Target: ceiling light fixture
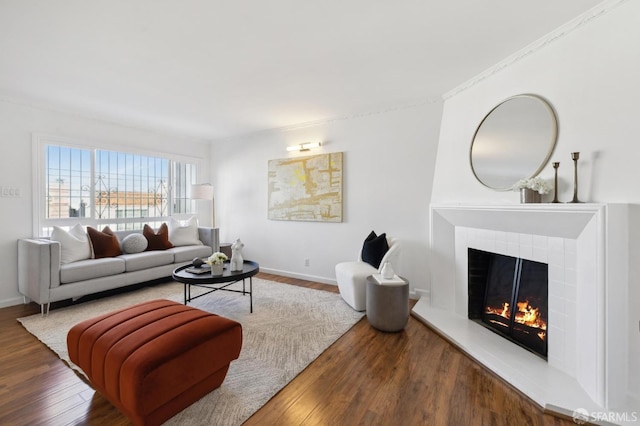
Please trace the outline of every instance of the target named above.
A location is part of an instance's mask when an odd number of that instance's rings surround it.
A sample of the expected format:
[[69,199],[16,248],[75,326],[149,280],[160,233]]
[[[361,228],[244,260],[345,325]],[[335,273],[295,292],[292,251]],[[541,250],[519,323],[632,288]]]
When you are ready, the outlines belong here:
[[287,147],[287,151],[297,151],[301,152],[305,151],[309,151],[310,149],[319,148],[322,146],[322,142],[307,142],[309,143],[298,144],[300,145],[289,146]]

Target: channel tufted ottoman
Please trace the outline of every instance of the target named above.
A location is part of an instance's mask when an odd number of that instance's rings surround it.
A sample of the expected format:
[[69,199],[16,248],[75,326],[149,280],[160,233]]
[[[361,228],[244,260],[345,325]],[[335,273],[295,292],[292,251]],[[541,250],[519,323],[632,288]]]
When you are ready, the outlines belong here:
[[67,343],[70,360],[85,372],[93,387],[137,425],[157,425],[165,421],[222,384],[231,362],[239,357],[242,343],[242,326],[235,321],[178,303],[166,300],[153,300],[113,312],[76,324],[67,334]]

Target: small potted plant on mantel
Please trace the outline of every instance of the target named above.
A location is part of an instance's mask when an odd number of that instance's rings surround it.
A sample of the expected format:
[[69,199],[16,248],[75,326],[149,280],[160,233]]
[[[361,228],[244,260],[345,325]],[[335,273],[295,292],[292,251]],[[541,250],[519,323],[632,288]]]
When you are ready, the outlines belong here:
[[551,187],[549,183],[539,177],[532,177],[534,178],[521,179],[514,185],[513,190],[520,190],[520,203],[540,203],[542,194],[550,193]]

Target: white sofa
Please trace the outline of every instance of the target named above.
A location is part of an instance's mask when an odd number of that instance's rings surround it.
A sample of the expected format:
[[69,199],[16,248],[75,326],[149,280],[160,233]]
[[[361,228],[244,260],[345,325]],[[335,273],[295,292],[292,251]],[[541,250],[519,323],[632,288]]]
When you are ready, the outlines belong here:
[[[46,238],[18,240],[18,279],[19,291],[25,298],[40,304],[42,315],[48,313],[50,303],[67,299],[74,299],[91,294],[171,276],[174,269],[190,263],[196,257],[207,257],[219,249],[219,234],[217,228],[198,227],[198,236],[203,245],[191,245],[174,247],[166,250],[145,251],[140,253],[122,255],[115,257],[82,260],[61,265],[61,243]],[[141,233],[141,231],[114,231],[120,241],[130,233]]]

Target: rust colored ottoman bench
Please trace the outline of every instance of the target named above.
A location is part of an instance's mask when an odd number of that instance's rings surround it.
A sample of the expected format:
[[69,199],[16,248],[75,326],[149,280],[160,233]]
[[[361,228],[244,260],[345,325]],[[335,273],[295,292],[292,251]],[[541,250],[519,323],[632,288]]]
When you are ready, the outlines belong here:
[[222,384],[231,362],[239,357],[242,343],[242,327],[238,322],[178,303],[166,300],[152,300],[81,322],[73,327],[67,335],[67,345],[70,359],[85,372],[93,387],[137,425],[157,425],[165,421]]

